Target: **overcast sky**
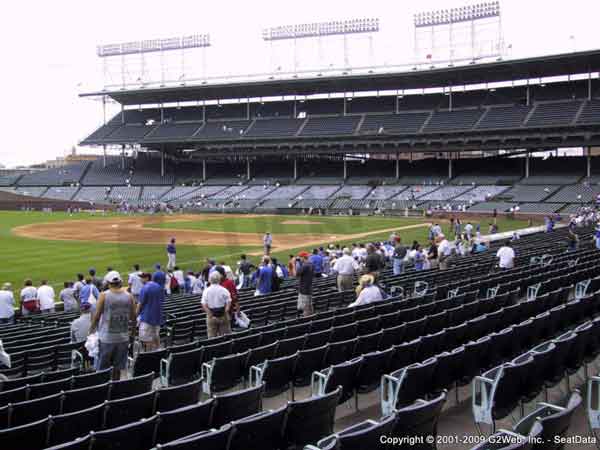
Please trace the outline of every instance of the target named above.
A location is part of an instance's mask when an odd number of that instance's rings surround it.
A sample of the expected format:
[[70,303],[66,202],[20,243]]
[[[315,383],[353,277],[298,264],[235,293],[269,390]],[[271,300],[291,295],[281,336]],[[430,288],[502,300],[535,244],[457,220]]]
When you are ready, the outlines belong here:
[[[149,0],[56,1],[48,2],[22,0],[5,7],[0,22],[0,54],[2,58],[1,80],[3,89],[0,127],[4,141],[0,151],[0,163],[9,166],[39,162],[62,155],[102,123],[101,105],[91,100],[79,99],[78,93],[102,88],[102,73],[95,52],[97,44],[210,32],[213,46],[208,53],[209,72],[230,74],[260,72],[267,68],[270,51],[261,39],[261,28],[276,25],[370,17],[379,17],[381,31],[374,41],[375,63],[410,62],[413,52],[412,14],[417,12],[477,3],[473,1],[426,0],[414,1],[373,0],[369,1],[317,0],[290,1],[258,0],[251,2],[223,0],[217,2],[180,0],[161,1]],[[501,4],[505,42],[512,44],[512,57],[532,56],[578,50],[600,48],[600,35],[597,24],[600,13],[600,0],[572,0],[568,2],[533,0],[502,0]],[[357,50],[351,59],[353,65],[368,65],[367,53]],[[332,45],[329,50],[324,50],[326,58],[339,58],[340,49]],[[315,53],[314,47],[302,51]]]

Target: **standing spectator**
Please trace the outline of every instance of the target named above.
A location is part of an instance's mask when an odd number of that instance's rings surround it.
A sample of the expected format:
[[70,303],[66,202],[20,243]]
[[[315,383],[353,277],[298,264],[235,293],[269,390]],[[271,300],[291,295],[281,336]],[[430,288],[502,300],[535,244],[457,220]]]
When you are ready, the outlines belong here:
[[134,271],[130,273],[128,277],[128,288],[134,299],[137,302],[139,298],[140,292],[143,286],[143,283],[140,277],[141,273],[139,264],[135,264],[133,267]]
[[100,293],[98,289],[90,278],[88,278],[85,283],[82,287],[80,295],[80,306],[86,303],[90,305],[90,310],[93,316],[96,309],[97,301],[100,295]]
[[300,259],[300,266],[297,271],[298,285],[299,290],[298,299],[298,310],[303,312],[303,316],[307,317],[313,314],[312,295],[312,291],[313,279],[315,275],[315,267],[311,260],[310,261],[308,252],[302,252],[298,255]]
[[173,276],[177,281],[178,286],[180,290],[183,290],[185,286],[185,279],[183,270],[182,270],[177,266],[175,266],[173,270]]
[[81,314],[80,317],[76,319],[72,322],[70,327],[71,337],[71,342],[82,342],[86,341],[90,331],[91,323],[91,308],[89,303],[83,303],[80,310]]
[[600,250],[600,221],[596,226],[594,232],[595,242],[596,248]]
[[289,255],[288,266],[288,272],[290,277],[295,277],[296,275],[296,257],[293,255]]
[[429,269],[434,269],[438,267],[438,262],[439,264],[438,257],[438,247],[435,241],[436,240],[432,240],[427,254],[427,258],[429,265]]
[[47,284],[47,280],[42,280],[40,286],[37,291],[38,295],[38,299],[40,303],[40,308],[42,313],[51,313],[55,312],[55,293],[53,288]]
[[201,274],[196,274],[195,279],[192,284],[192,295],[197,295],[202,294],[202,293],[204,289],[204,281],[202,278]]
[[90,333],[98,331],[99,348],[98,359],[98,370],[102,370],[113,366],[113,380],[118,380],[126,375],[129,339],[130,340],[129,321],[135,319],[136,309],[132,296],[122,287],[122,280],[119,272],[113,271],[107,277],[109,289],[100,295],[90,329]]
[[579,240],[578,235],[572,231],[569,231],[568,236],[568,244],[567,251],[569,252],[573,252],[577,251]]
[[257,291],[259,295],[263,295],[268,294],[272,292],[273,270],[270,265],[270,258],[267,256],[265,256],[260,267],[259,267],[257,275]]
[[318,249],[314,248],[316,249],[313,249],[312,255],[308,258],[313,267],[314,272],[314,276],[318,278],[322,277],[323,271],[323,258],[319,253]]
[[22,289],[20,294],[22,310],[22,315],[26,316],[30,314],[38,313],[40,309],[37,290],[33,285],[31,280],[27,279],[24,283],[24,288]]
[[268,232],[266,232],[263,238],[264,255],[269,256],[271,251],[272,245],[272,235]]
[[369,244],[366,249],[367,253],[365,260],[365,268],[367,272],[372,275],[375,281],[377,281],[379,276],[379,271],[385,267],[385,262],[382,256],[377,252],[375,247],[373,244]]
[[442,233],[438,238],[440,240],[438,248],[438,263],[440,270],[447,270],[449,261],[452,251],[452,246],[448,240]]
[[229,291],[231,302],[231,306],[230,308],[232,324],[233,325],[235,319],[234,317],[235,313],[239,312],[238,292],[235,283],[230,279],[226,277],[226,273],[225,269],[221,266],[217,266],[216,270],[221,276],[221,280],[220,285]]
[[80,300],[81,296],[81,291],[84,284],[85,284],[84,275],[80,273],[78,273],[76,277],[77,277],[77,280],[73,286],[75,296],[77,300]]
[[238,272],[241,278],[241,288],[246,288],[250,286],[251,270],[256,267],[248,261],[246,255],[242,254],[238,263]]
[[515,253],[513,249],[510,241],[507,241],[497,252],[496,256],[499,260],[498,264],[500,268],[504,270],[508,269],[512,269],[514,267],[514,263]]
[[136,314],[139,318],[139,339],[145,351],[152,351],[160,348],[160,328],[164,321],[164,315],[163,311],[165,299],[165,293],[163,287],[151,280],[151,275],[148,273],[144,273],[139,276],[144,284],[140,292]]
[[351,255],[349,248],[343,248],[343,256],[336,260],[333,269],[337,274],[337,283],[338,291],[341,292],[351,290],[353,286],[353,277],[355,273],[359,268],[358,264]]
[[89,274],[89,278],[91,281],[96,287],[99,291],[102,287],[102,281],[101,279],[97,277],[95,268],[91,267],[88,272]]
[[170,241],[166,248],[167,253],[168,261],[166,268],[171,270],[175,267],[176,263],[176,240],[173,236]]
[[414,266],[416,271],[419,271],[424,270],[426,256],[422,250],[421,246],[417,244],[417,248],[415,249],[414,262]]
[[229,291],[220,285],[221,279],[220,272],[214,271],[209,276],[209,281],[210,285],[204,291],[202,295],[202,307],[206,314],[207,330],[207,334],[209,338],[223,335],[231,333],[231,324],[229,314],[231,303],[231,297]]
[[407,253],[407,249],[401,243],[401,239],[398,235],[392,256],[392,266],[394,275],[399,275],[403,273],[404,267],[404,261],[406,257]]
[[166,274],[163,270],[162,272],[161,265],[156,263],[155,267],[155,271],[152,275],[152,280],[161,286],[165,286],[167,280],[166,279]]
[[14,322],[14,310],[15,302],[11,283],[3,283],[2,289],[0,291],[0,325],[11,324]]
[[454,228],[454,233],[456,236],[460,236],[462,229],[462,225],[459,217],[457,217],[455,221]]
[[72,282],[67,281],[63,283],[64,288],[59,292],[59,298],[63,303],[65,312],[73,311],[77,310],[79,306],[76,298],[75,293]]
[[473,232],[473,225],[469,222],[465,225],[464,230],[468,241],[469,239],[469,242],[472,238]]

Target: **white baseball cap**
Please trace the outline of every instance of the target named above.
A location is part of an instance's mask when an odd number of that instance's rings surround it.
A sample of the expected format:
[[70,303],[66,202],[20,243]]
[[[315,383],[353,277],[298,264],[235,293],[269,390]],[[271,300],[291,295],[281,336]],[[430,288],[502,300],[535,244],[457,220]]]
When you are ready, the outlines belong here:
[[115,283],[122,282],[122,279],[118,271],[110,271],[105,277],[105,278],[108,282],[109,283]]

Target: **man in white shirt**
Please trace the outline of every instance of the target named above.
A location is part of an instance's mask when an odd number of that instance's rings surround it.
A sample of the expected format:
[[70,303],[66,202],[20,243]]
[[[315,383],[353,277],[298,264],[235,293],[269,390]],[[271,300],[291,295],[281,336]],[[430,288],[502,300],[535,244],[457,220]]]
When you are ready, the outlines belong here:
[[440,239],[440,242],[438,246],[438,256],[439,266],[440,270],[446,270],[448,267],[449,258],[451,255],[452,250],[452,246],[446,238],[444,234],[439,234],[438,239]]
[[82,303],[81,306],[81,316],[73,321],[70,328],[71,334],[71,342],[81,342],[86,340],[89,334],[90,329],[91,325],[91,305],[88,303]]
[[468,240],[471,240],[473,232],[473,226],[469,221],[465,226],[465,228],[464,229]]
[[231,333],[231,322],[229,314],[231,303],[231,295],[227,289],[220,285],[221,279],[220,272],[214,271],[209,276],[209,280],[210,286],[204,290],[201,301],[202,307],[206,314],[207,330],[207,334],[209,338],[223,335]]
[[0,326],[4,324],[12,324],[14,321],[14,304],[15,302],[11,284],[9,283],[5,283],[0,291]]
[[40,286],[37,291],[38,297],[40,304],[40,308],[42,313],[52,313],[55,311],[55,307],[54,303],[55,299],[55,293],[53,288],[47,284],[47,280],[42,280]]
[[507,241],[498,251],[496,255],[499,260],[498,264],[501,269],[505,270],[514,268],[514,264],[515,252],[511,246],[511,242]]
[[342,257],[336,260],[335,264],[333,265],[333,269],[337,274],[337,286],[339,292],[351,290],[353,286],[353,274],[359,269],[359,265],[351,255],[349,248],[344,248]]
[[143,282],[140,277],[141,273],[139,264],[135,264],[133,267],[134,271],[129,274],[128,279],[128,286],[131,294],[136,302],[138,301],[140,292],[143,286]]
[[39,313],[39,301],[37,295],[37,289],[32,285],[32,281],[30,279],[26,279],[24,284],[24,288],[22,289],[20,294],[22,310],[22,315],[26,316],[33,313]]
[[185,283],[184,272],[177,266],[174,267],[173,275],[177,281],[181,292],[184,290]]

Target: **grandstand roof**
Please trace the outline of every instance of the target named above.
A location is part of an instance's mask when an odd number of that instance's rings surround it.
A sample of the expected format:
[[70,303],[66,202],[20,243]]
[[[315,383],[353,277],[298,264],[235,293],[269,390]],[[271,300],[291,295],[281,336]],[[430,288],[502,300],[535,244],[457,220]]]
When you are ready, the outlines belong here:
[[313,76],[305,78],[279,79],[182,86],[174,87],[126,89],[115,91],[99,91],[79,94],[81,97],[107,95],[119,103],[129,105],[238,98],[262,97],[288,95],[307,95],[337,92],[351,92],[404,89],[416,89],[464,85],[587,73],[600,70],[600,50],[585,51],[460,66],[401,72],[330,76]]

